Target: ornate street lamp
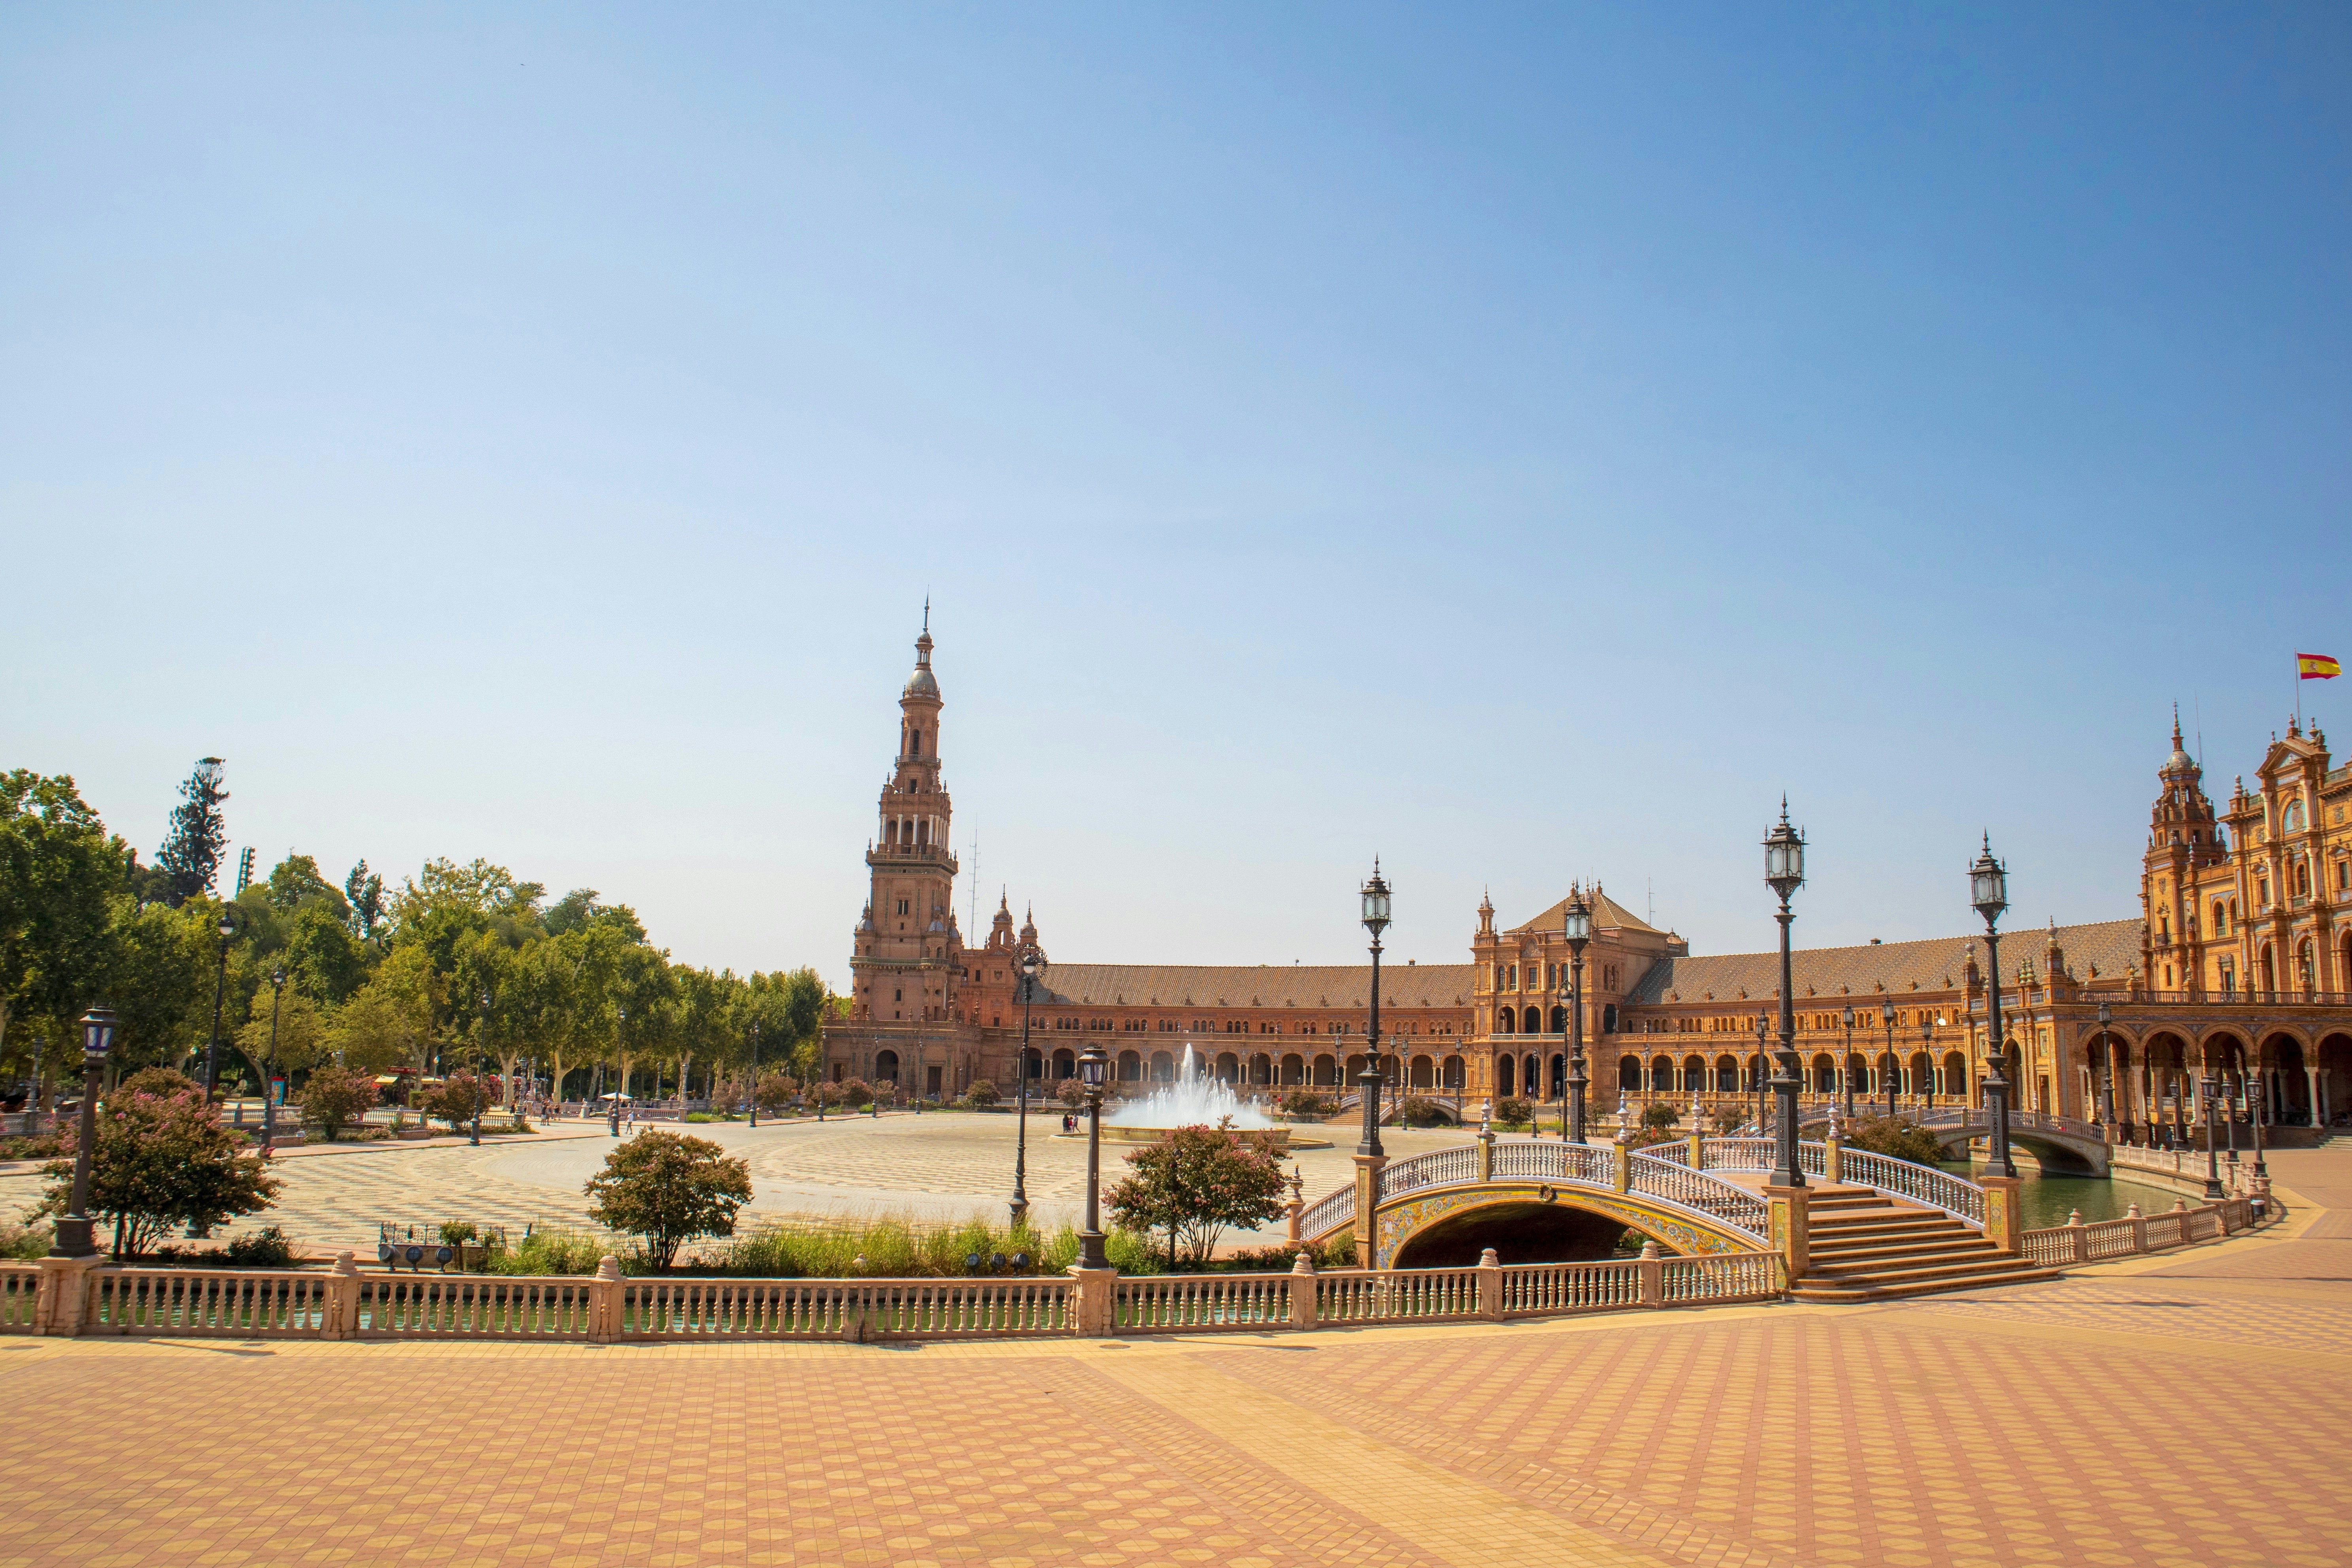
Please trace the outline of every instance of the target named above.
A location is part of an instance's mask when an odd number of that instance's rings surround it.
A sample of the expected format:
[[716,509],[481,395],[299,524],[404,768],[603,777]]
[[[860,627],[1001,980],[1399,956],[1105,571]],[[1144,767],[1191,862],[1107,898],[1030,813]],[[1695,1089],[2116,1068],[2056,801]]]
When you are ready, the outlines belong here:
[[2205,1147],[2208,1167],[2204,1195],[2209,1200],[2220,1200],[2227,1195],[2220,1177],[2213,1123],[2215,1112],[2214,1101],[2219,1089],[2219,1082],[2210,1070],[2200,1079],[2204,1106],[2204,1123]]
[[97,1251],[93,1237],[93,1223],[89,1214],[90,1177],[95,1135],[96,1105],[106,1060],[115,1037],[116,1016],[109,1007],[92,1006],[80,1020],[84,1040],[84,1088],[79,1111],[69,1211],[55,1222],[50,1257],[88,1258]]
[[1770,1136],[1770,1126],[1766,1107],[1768,1079],[1766,1074],[1766,1046],[1769,1026],[1769,1016],[1759,1011],[1755,1020],[1757,1045],[1753,1061],[1753,1077],[1757,1103],[1756,1121],[1757,1133],[1759,1138]]
[[235,920],[226,906],[217,926],[219,943],[217,959],[215,1000],[205,1058],[205,1089],[208,1104],[215,1098],[217,1088],[217,1058],[222,1013],[225,995],[226,964],[229,943],[236,934]]
[[1572,891],[1564,917],[1564,936],[1570,952],[1570,1047],[1566,1105],[1564,1110],[1562,1135],[1565,1142],[1580,1145],[1586,1142],[1587,1067],[1581,1032],[1581,981],[1585,951],[1591,935],[1591,912],[1580,889]]
[[1391,889],[1381,875],[1376,856],[1374,873],[1360,889],[1362,922],[1370,934],[1371,975],[1369,1036],[1363,1070],[1358,1077],[1362,1110],[1362,1125],[1358,1155],[1383,1156],[1379,1131],[1380,1106],[1382,1080],[1379,1067],[1380,1030],[1380,964],[1382,949],[1381,935],[1391,920]]
[[1895,1053],[1895,1030],[1897,1015],[1890,1000],[1882,1000],[1881,1019],[1886,1040],[1886,1079],[1887,1116],[1891,1119],[1896,1114],[1895,1088],[1900,1073]]
[[[608,1135],[614,1138],[620,1137],[621,1097],[626,1093],[626,1081],[616,1077],[617,1089],[614,1096],[608,1102]],[[617,1006],[616,1011],[616,1066],[625,1027],[625,1006]]]
[[1091,1041],[1080,1056],[1078,1069],[1087,1102],[1088,1118],[1087,1186],[1085,1225],[1079,1235],[1079,1268],[1097,1269],[1108,1268],[1100,1220],[1099,1127],[1108,1056],[1100,1040]]
[[2016,1179],[2018,1173],[2009,1145],[2009,1098],[2000,1001],[2002,977],[1998,956],[1997,919],[2007,907],[2005,867],[1990,855],[1987,834],[1979,858],[1970,867],[1971,903],[1987,923],[1989,1008],[1986,1039],[1987,1072],[1982,1086],[1990,1116],[1990,1140],[1988,1162],[1992,1175]]
[[2101,1120],[2104,1136],[2115,1139],[2116,1127],[2115,1096],[2114,1047],[2111,1035],[2112,1011],[2108,1004],[2103,1000],[2096,1008],[2102,1051]]
[[274,1145],[276,1112],[276,1098],[272,1090],[271,1071],[275,1064],[278,1030],[280,998],[287,976],[283,964],[274,966],[270,978],[273,998],[268,1059],[262,1069],[264,1105],[261,1146],[266,1157]]
[[1855,1021],[1855,1014],[1850,1002],[1843,1006],[1844,1053],[1838,1067],[1843,1100],[1843,1110],[1845,1120],[1850,1122],[1855,1114],[1852,1079],[1853,1051],[1853,1032]]
[[755,1130],[758,1126],[758,1100],[760,1071],[760,1026],[757,1019],[752,1019],[749,1026],[750,1063],[749,1126]]
[[2269,1089],[2266,1075],[2262,1071],[2258,1061],[2255,1080],[2256,1091],[2249,1106],[2252,1145],[2252,1175],[2258,1178],[2268,1178],[2263,1137],[2263,1120],[2268,1110]]
[[1799,1149],[1799,1060],[1796,1049],[1790,959],[1791,897],[1803,881],[1804,837],[1789,825],[1785,797],[1780,820],[1765,839],[1767,883],[1778,898],[1780,943],[1778,1070],[1772,1083],[1777,1110],[1774,1164],[1770,1184],[1785,1189],[1805,1186]]
[[1934,1012],[1930,1009],[1923,1012],[1921,1026],[1922,1053],[1925,1068],[1922,1082],[1916,1087],[1924,1093],[1923,1115],[1933,1114],[1937,1066],[1934,1054]]
[[[479,1147],[483,1087],[482,1075],[478,1063],[469,1088],[471,1116],[469,1126],[469,1144]],[[478,1041],[478,1055],[486,1056],[488,1050],[489,1016],[492,1000],[490,992],[485,987],[478,998],[480,1029]],[[684,1082],[680,1082],[680,1100],[684,1098]]]
[[1025,1123],[1030,1063],[1031,1014],[1036,978],[1044,963],[1042,951],[1033,942],[1023,944],[1015,958],[1022,979],[1023,1027],[1016,1077],[1017,1129],[1015,1181],[1010,1208],[1012,1228],[1018,1229],[1024,1226],[1028,1202],[1025,1194]]

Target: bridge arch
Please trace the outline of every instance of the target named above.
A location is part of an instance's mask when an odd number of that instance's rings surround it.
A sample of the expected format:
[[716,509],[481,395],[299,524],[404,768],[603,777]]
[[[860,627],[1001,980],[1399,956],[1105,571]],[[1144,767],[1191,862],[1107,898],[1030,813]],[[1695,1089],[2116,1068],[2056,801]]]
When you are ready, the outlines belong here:
[[1456,1223],[1487,1230],[1510,1224],[1514,1212],[1523,1218],[1548,1210],[1572,1210],[1595,1216],[1595,1221],[1538,1221],[1538,1238],[1603,1224],[1656,1241],[1663,1251],[1682,1255],[1754,1249],[1759,1243],[1728,1226],[1718,1226],[1688,1211],[1660,1205],[1638,1194],[1621,1194],[1580,1185],[1528,1181],[1457,1187],[1391,1198],[1377,1205],[1374,1220],[1374,1268],[1405,1267],[1396,1259],[1412,1255],[1417,1238],[1430,1230],[1444,1237]]

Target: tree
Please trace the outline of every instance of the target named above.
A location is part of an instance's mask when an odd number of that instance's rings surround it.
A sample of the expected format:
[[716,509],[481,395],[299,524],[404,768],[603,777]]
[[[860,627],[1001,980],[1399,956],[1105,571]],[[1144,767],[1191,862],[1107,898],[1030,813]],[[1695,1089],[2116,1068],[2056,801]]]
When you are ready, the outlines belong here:
[[384,1073],[404,1062],[417,1061],[429,1047],[429,1016],[417,994],[413,964],[388,962],[332,1016],[327,1029],[325,1047],[347,1069],[370,1075]]
[[127,1064],[178,1062],[189,1058],[201,1045],[208,1024],[220,906],[208,898],[196,898],[175,909],[161,902],[140,906],[128,899],[119,900],[100,992],[119,1018],[115,1059]]
[[301,906],[292,916],[282,952],[295,987],[312,1000],[327,1006],[340,1005],[367,980],[371,954],[362,940],[352,933],[345,916],[340,912],[340,895],[333,902],[317,899]]
[[450,1075],[426,1097],[423,1109],[428,1117],[445,1121],[454,1129],[471,1122],[497,1101],[488,1081],[469,1071],[460,1071]]
[[790,1107],[800,1091],[800,1081],[782,1071],[768,1071],[759,1078],[755,1090],[757,1104],[761,1110],[779,1114]]
[[221,785],[223,758],[206,757],[200,760],[179,789],[184,802],[173,811],[167,838],[156,856],[156,865],[170,876],[169,902],[175,906],[213,889],[227,840],[221,805],[231,796]]
[[252,1016],[237,1033],[234,1043],[263,1081],[265,1094],[272,1068],[292,1071],[308,1069],[327,1058],[326,1028],[322,1017],[310,1000],[289,985],[278,999],[274,1043],[270,1001],[262,997]]
[[[189,1223],[206,1227],[268,1208],[280,1187],[241,1135],[224,1126],[193,1084],[184,1092],[159,1094],[117,1089],[97,1119],[92,1152],[90,1202],[92,1215],[114,1220],[116,1260],[143,1253],[173,1226]],[[51,1184],[40,1210],[50,1215],[64,1214],[71,1200],[73,1162],[79,1133],[78,1121],[64,1130],[65,1155],[44,1169]]]
[[667,1271],[681,1244],[702,1237],[732,1235],[737,1213],[753,1195],[747,1164],[709,1141],[667,1131],[646,1131],[609,1152],[604,1170],[586,1183],[590,1219],[607,1228],[641,1238],[650,1261]]
[[382,876],[371,873],[363,857],[347,876],[344,891],[352,932],[363,941],[373,938],[375,928],[383,916],[383,887]]
[[128,850],[109,837],[97,814],[81,800],[70,776],[43,776],[20,768],[0,777],[0,1047],[5,1047],[9,1022],[18,1016],[69,1020],[88,1005],[107,957],[115,914],[114,900],[128,864]]
[[1167,1140],[1129,1154],[1130,1173],[1107,1194],[1113,1216],[1125,1227],[1146,1234],[1166,1233],[1171,1267],[1204,1266],[1212,1257],[1219,1235],[1227,1226],[1255,1226],[1282,1213],[1285,1181],[1277,1157],[1266,1143],[1223,1127],[1196,1126],[1175,1129]]
[[327,1142],[332,1142],[345,1124],[359,1121],[378,1102],[378,1090],[373,1076],[329,1065],[312,1072],[298,1100],[304,1121],[320,1123]]
[[1935,1165],[1944,1158],[1941,1143],[1931,1131],[1912,1120],[1878,1116],[1857,1116],[1844,1122],[1843,1135],[1848,1146],[1924,1165]]
[[547,909],[543,921],[549,935],[560,936],[597,925],[614,931],[629,943],[644,942],[646,932],[632,909],[625,905],[606,905],[599,902],[596,889],[574,889]]
[[1000,1092],[991,1079],[980,1079],[972,1081],[967,1088],[964,1098],[975,1106],[992,1106],[1000,1102]]

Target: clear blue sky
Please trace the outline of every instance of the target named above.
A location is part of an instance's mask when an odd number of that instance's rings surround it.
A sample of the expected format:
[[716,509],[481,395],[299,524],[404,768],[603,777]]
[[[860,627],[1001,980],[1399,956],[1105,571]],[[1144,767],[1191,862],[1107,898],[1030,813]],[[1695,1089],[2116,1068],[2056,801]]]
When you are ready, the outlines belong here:
[[[1460,961],[1483,885],[1515,921],[1585,874],[1715,952],[1770,942],[1758,843],[1785,788],[1814,846],[1800,941],[1888,940],[1968,929],[1963,868],[1985,826],[2011,860],[2019,923],[2134,914],[2137,858],[2176,698],[2221,791],[2289,715],[2297,647],[2348,658],[2352,11],[2312,6],[1390,7],[15,7],[0,17],[0,501],[12,590],[0,763],[72,773],[115,827],[151,851],[192,759],[226,757],[235,839],[402,873],[441,853],[632,901],[679,959],[745,969],[814,962],[840,985],[920,603],[931,595],[960,847],[978,834],[983,916],[1004,883],[1066,961],[1339,962],[1361,952],[1353,890],[1377,851],[1397,882],[1396,957]],[[2351,678],[2305,695],[2352,747]]]

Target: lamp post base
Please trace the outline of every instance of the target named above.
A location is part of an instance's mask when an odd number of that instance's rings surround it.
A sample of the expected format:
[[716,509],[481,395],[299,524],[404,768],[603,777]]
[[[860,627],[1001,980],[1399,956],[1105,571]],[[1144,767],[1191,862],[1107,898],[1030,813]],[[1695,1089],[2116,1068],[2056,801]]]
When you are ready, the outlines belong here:
[[87,1216],[65,1215],[55,1221],[53,1244],[48,1256],[59,1258],[84,1258],[92,1256],[98,1251],[94,1238],[94,1221]]

